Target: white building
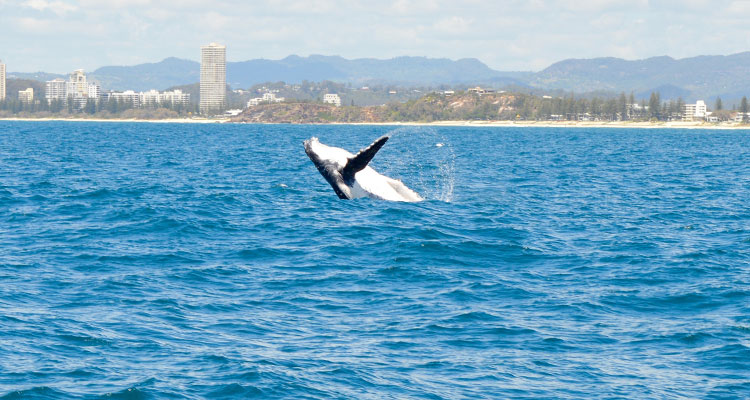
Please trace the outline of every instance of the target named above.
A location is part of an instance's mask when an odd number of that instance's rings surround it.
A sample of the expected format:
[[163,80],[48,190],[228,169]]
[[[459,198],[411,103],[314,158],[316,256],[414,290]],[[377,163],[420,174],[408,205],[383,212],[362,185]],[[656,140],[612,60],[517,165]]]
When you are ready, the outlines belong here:
[[136,108],[140,107],[140,94],[135,92],[132,90],[128,90],[123,92],[111,92],[107,94],[107,100],[111,102],[112,101],[117,101],[124,104],[129,104],[133,107]]
[[70,74],[68,82],[58,78],[47,82],[46,83],[45,97],[49,103],[55,100],[59,100],[67,103],[68,100],[73,101],[77,108],[81,109],[85,106],[88,100],[98,101],[101,96],[101,87],[96,83],[88,82],[85,74],[83,70],[79,69]]
[[34,93],[33,88],[27,88],[26,90],[22,90],[18,91],[18,97],[20,102],[27,104],[32,104],[34,100]]
[[159,92],[156,90],[152,90],[145,92],[137,92],[130,90],[122,92],[109,92],[107,95],[107,101],[118,101],[124,104],[128,104],[135,108],[144,108],[149,107],[156,108],[166,106],[171,106],[180,105],[187,106],[190,102],[190,94],[184,93],[180,90],[169,91],[165,92]]
[[69,79],[66,86],[66,97],[81,98],[88,97],[88,85],[86,77],[84,70],[80,69],[70,74]]
[[250,99],[247,104],[247,108],[254,106],[256,106],[262,103],[277,103],[282,102],[286,99],[283,97],[276,97],[275,93],[269,92],[265,92],[262,97],[254,98]]
[[163,105],[169,104],[173,106],[178,105],[187,106],[190,102],[190,93],[183,93],[181,90],[177,89],[173,91],[168,91],[161,93],[161,97],[160,102]]
[[226,104],[226,46],[212,43],[207,46],[201,46],[201,53],[200,98],[200,112],[203,114],[218,114],[222,112]]
[[0,101],[3,101],[6,97],[6,65],[0,59]]
[[324,95],[323,100],[324,103],[333,104],[338,107],[342,106],[341,105],[341,100],[338,94],[330,94],[330,93]]
[[149,107],[152,108],[157,108],[161,103],[161,98],[160,93],[156,90],[151,90],[147,92],[139,92],[139,101],[140,107],[145,108]]
[[683,121],[688,121],[701,120],[706,118],[707,114],[707,106],[703,100],[699,100],[694,104],[685,104],[683,110],[683,115],[682,117]]
[[53,100],[65,101],[67,96],[66,95],[66,81],[62,79],[59,78],[46,82],[45,98],[47,99],[48,103],[52,103]]

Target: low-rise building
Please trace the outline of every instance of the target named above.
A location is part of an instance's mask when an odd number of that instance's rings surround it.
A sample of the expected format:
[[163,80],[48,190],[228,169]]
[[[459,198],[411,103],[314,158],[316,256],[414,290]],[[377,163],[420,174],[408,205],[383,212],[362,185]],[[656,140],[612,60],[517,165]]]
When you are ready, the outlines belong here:
[[469,88],[468,91],[470,93],[475,93],[481,96],[483,94],[495,93],[495,89],[488,89],[482,88],[478,86],[474,88]]
[[333,104],[338,107],[342,106],[341,105],[341,100],[338,94],[331,94],[329,93],[324,95],[323,100],[324,103]]
[[135,92],[132,90],[128,90],[123,92],[109,92],[107,95],[107,100],[110,102],[115,101],[132,106],[134,108],[140,107],[140,94]]
[[682,120],[685,121],[704,120],[707,114],[707,108],[705,103],[703,100],[699,100],[694,104],[685,104],[683,107]]
[[34,92],[33,88],[28,88],[25,90],[19,90],[18,93],[18,98],[21,103],[28,104],[32,104],[34,100]]
[[190,101],[190,93],[183,93],[181,90],[177,89],[176,90],[163,92],[161,95],[161,101],[160,101],[162,105],[170,104],[173,106],[182,105],[180,106],[185,106],[189,105]]
[[260,97],[250,99],[247,104],[247,108],[254,106],[256,106],[262,103],[277,103],[282,102],[286,99],[283,97],[276,97],[275,93],[270,92],[266,92]]
[[129,104],[134,108],[146,108],[148,107],[155,108],[167,106],[187,106],[190,102],[190,94],[184,93],[180,90],[161,92],[156,90],[152,90],[145,92],[137,92],[130,90],[122,92],[109,92],[107,95],[107,101],[118,101],[122,103]]

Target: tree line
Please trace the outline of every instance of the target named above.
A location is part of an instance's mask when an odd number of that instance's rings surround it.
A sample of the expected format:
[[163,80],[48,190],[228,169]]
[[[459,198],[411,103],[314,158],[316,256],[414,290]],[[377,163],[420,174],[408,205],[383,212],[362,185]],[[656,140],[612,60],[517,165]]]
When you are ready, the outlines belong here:
[[164,103],[152,104],[141,107],[135,107],[133,102],[116,99],[101,98],[97,100],[87,98],[80,103],[71,97],[66,101],[59,99],[49,101],[45,98],[35,99],[31,102],[23,102],[16,98],[7,98],[0,102],[0,110],[6,115],[16,115],[20,114],[33,116],[38,114],[43,116],[54,115],[68,115],[81,114],[96,115],[105,117],[110,115],[115,116],[129,110],[155,110],[159,109],[171,111],[181,116],[198,113],[198,104]]

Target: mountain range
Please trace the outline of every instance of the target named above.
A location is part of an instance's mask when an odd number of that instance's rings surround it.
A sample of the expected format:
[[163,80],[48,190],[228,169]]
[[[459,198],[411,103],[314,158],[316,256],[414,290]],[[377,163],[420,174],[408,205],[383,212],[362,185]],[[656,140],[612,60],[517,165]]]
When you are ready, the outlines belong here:
[[[597,92],[634,92],[638,98],[647,97],[653,91],[659,91],[663,100],[680,97],[690,101],[701,98],[711,100],[717,96],[727,99],[733,99],[750,94],[750,51],[727,56],[702,56],[680,59],[664,56],[638,60],[627,60],[616,58],[570,59],[558,62],[538,72],[513,72],[493,70],[477,59],[450,60],[445,58],[403,57],[388,59],[347,59],[337,56],[312,55],[308,57],[290,56],[280,60],[258,59],[227,63],[227,83],[234,88],[247,88],[258,83],[282,81],[292,83],[324,81],[347,82],[358,85],[377,84],[404,86],[437,86],[484,85],[498,88],[509,87],[523,87],[537,91],[563,91],[580,93]],[[168,57],[161,62],[127,66],[106,66],[91,72],[89,77],[100,82],[104,90],[136,90],[163,89],[199,81],[200,65],[195,61]],[[9,73],[9,78],[44,80],[65,76],[39,72],[35,73]]]

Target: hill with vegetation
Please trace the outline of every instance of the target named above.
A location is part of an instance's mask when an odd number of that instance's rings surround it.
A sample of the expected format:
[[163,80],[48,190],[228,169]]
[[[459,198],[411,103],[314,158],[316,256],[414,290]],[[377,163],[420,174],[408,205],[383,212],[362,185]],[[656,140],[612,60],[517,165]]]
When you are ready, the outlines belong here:
[[558,62],[535,74],[528,82],[531,86],[579,92],[598,90],[621,91],[644,93],[660,91],[665,98],[673,98],[682,97],[688,100],[703,99],[712,101],[717,96],[727,99],[737,99],[750,92],[750,51],[727,56],[701,56],[682,59],[675,59],[664,56],[632,61],[615,58],[573,59]]

